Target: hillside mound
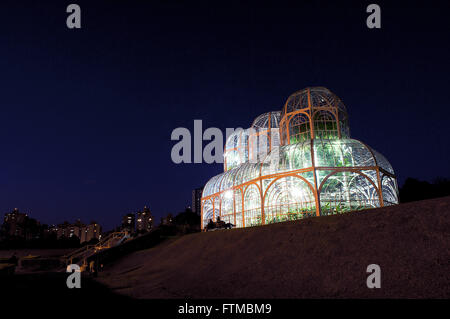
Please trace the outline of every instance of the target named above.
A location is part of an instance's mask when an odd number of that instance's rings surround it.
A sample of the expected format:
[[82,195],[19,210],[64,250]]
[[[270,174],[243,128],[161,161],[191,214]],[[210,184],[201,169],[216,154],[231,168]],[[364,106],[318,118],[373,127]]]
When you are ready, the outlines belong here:
[[[312,218],[257,227],[191,234],[153,248],[132,253],[105,268],[97,279],[111,288],[115,292],[138,298],[450,298],[450,197],[435,199],[326,217]],[[368,274],[366,270],[371,263],[381,266],[381,289],[368,289],[366,283]]]

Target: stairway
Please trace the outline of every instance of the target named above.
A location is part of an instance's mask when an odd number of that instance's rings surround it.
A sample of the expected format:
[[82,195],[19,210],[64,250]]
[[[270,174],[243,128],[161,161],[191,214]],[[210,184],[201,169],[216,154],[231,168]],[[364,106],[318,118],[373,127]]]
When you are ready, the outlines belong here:
[[87,268],[87,259],[98,252],[102,250],[110,248],[121,244],[129,238],[130,238],[128,232],[115,232],[110,234],[94,245],[88,245],[80,248],[66,255],[62,256],[62,258],[66,266],[74,263],[80,266],[82,271]]

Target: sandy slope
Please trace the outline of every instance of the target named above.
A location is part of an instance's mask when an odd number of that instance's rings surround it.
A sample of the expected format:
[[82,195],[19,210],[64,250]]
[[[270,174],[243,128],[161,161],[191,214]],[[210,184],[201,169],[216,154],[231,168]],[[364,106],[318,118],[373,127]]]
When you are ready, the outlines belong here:
[[[450,197],[436,199],[328,217],[314,218],[259,227],[193,234],[151,249],[135,252],[109,266],[100,274],[99,281],[106,284],[116,292],[139,298],[301,298],[395,298],[399,297],[414,298],[428,297],[450,298]],[[366,285],[366,266],[373,263],[380,265],[382,273],[382,289],[368,289]]]

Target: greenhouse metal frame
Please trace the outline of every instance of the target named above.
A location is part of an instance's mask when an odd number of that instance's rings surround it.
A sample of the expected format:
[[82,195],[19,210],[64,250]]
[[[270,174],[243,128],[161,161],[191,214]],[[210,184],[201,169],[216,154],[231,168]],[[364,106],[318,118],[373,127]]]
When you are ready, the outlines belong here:
[[[253,123],[250,129],[237,131],[228,137],[224,152],[224,166],[225,172],[210,179],[205,186],[202,197],[201,227],[205,227],[209,221],[219,218],[240,227],[254,226],[309,217],[337,214],[344,212],[398,204],[398,188],[395,174],[389,162],[379,153],[362,142],[350,138],[347,112],[345,106],[339,98],[326,88],[320,87],[312,87],[296,92],[290,96],[281,112],[271,112],[260,115]],[[262,139],[263,143],[253,142]]]

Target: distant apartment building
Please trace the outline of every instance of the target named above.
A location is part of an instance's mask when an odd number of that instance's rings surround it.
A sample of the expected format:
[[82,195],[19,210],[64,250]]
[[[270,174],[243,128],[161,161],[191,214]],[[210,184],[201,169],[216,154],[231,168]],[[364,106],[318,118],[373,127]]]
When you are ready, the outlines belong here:
[[80,239],[81,239],[82,228],[86,226],[79,220],[78,219],[75,223],[70,225],[68,229],[68,236],[69,238],[76,237]]
[[5,214],[2,226],[1,227],[1,233],[3,238],[18,239],[23,239],[28,240],[40,238],[42,231],[42,227],[40,223],[35,219],[29,217],[28,214],[22,213],[16,208],[11,212]]
[[28,215],[24,213],[20,213],[18,209],[16,208],[10,213],[6,213],[4,217],[3,226],[2,226],[4,231],[7,236],[16,237],[25,237],[25,235],[26,221],[28,217]]
[[55,235],[57,240],[67,238],[65,239],[75,238],[80,240],[80,243],[87,242],[95,238],[96,239],[101,240],[101,227],[97,222],[92,222],[88,225],[83,224],[79,219],[73,223],[70,223],[66,221],[57,225],[42,225],[36,220],[21,212],[16,208],[10,213],[5,214],[0,234],[2,238],[19,238],[29,240],[43,237],[48,238]]
[[173,221],[173,216],[170,212],[166,217],[162,217],[161,220],[161,225],[172,225]]
[[82,226],[80,238],[80,243],[88,242],[94,239],[100,240],[101,238],[101,226],[97,223],[95,222],[91,222],[90,224],[83,227]]
[[134,233],[135,231],[135,215],[134,213],[131,213],[124,215],[122,219],[122,225],[121,229],[124,231],[128,231],[130,233]]
[[57,233],[58,226],[54,224],[51,225],[49,225],[48,228],[44,229],[44,236],[48,238],[49,237],[53,236],[53,233],[55,237]]
[[70,223],[66,221],[62,223],[57,225],[55,229],[57,239],[66,238],[70,237],[69,236],[69,231]]
[[199,216],[201,213],[201,201],[203,189],[205,187],[199,187],[201,188],[197,188],[192,191],[192,211],[198,214]]
[[143,233],[148,232],[152,229],[153,225],[153,217],[149,209],[146,205],[143,210],[144,211],[138,211],[137,213],[136,226],[136,231],[139,233]]
[[66,221],[63,223],[56,226],[57,227],[53,226],[49,229],[57,234],[56,235],[57,239],[66,238],[71,238],[75,237],[79,239],[81,238],[82,229],[86,226],[79,220],[78,219],[75,223],[71,224],[70,223]]
[[59,225],[50,227],[50,232],[56,233],[57,239],[68,238],[78,238],[80,241],[80,243],[87,242],[95,238],[96,239],[100,240],[101,236],[101,227],[97,222],[92,222],[88,225],[83,224],[80,220],[78,220],[72,224],[67,221]]

